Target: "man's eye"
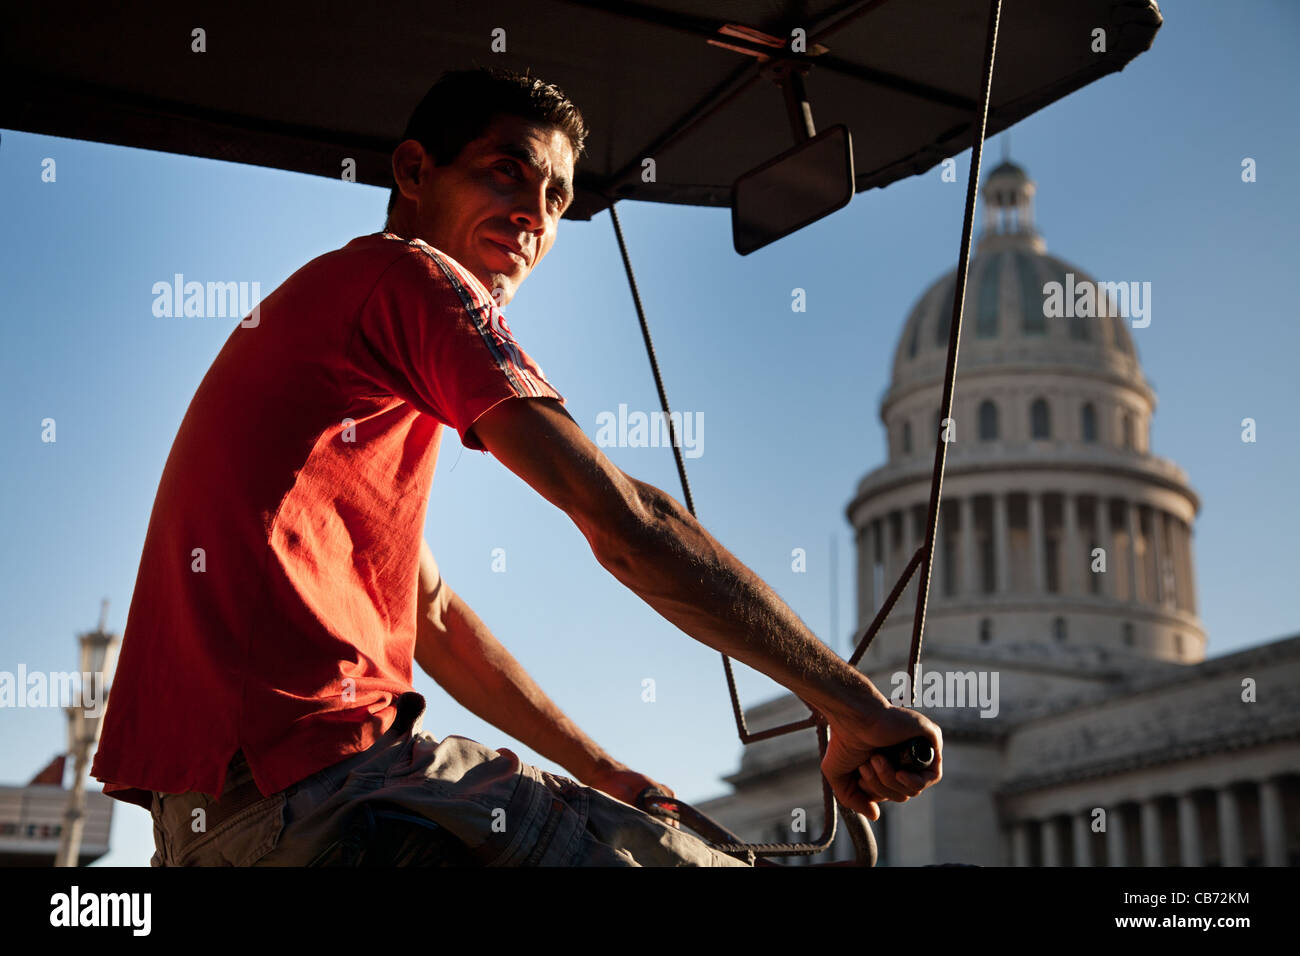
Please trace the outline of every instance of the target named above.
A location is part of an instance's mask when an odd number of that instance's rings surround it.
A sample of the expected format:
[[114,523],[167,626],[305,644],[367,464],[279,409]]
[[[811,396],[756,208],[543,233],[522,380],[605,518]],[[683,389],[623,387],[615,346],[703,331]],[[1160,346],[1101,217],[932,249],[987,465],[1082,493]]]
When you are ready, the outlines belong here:
[[[496,170],[505,171],[509,171],[513,177],[518,178],[520,174],[520,169],[515,163],[507,161],[503,161],[497,164]],[[557,192],[552,192],[550,200],[552,205],[558,208],[562,208],[565,202],[565,198],[564,194]]]

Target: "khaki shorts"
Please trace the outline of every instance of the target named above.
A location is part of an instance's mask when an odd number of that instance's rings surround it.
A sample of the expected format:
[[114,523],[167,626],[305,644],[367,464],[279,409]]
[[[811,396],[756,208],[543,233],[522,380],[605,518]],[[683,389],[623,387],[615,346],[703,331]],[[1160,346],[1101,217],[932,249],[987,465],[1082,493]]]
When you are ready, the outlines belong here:
[[[275,866],[350,865],[349,847],[368,846],[375,820],[388,821],[386,858],[426,866],[748,866],[746,862],[715,850],[697,838],[596,789],[523,763],[508,749],[495,750],[456,734],[440,740],[419,730],[426,702],[419,693],[409,692],[398,698],[398,715],[389,731],[370,748],[327,768],[282,791],[256,801],[206,830],[206,809],[219,802],[202,793],[154,794],[152,810],[156,851],[151,866]],[[241,752],[231,762],[223,796],[252,778]]]

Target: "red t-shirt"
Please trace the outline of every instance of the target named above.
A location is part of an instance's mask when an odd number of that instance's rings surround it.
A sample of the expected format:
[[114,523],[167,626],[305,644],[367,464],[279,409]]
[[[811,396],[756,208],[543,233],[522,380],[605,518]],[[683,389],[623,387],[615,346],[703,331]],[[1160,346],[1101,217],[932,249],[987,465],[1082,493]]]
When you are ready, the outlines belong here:
[[512,397],[561,397],[514,339],[500,310],[482,283],[459,263],[423,242],[381,233],[359,238],[306,264],[283,283],[233,332],[195,393],[171,450],[155,500],[93,772],[110,796],[149,807],[152,791],[222,794],[228,762],[242,748],[260,792],[267,796],[372,745],[394,722],[396,697],[412,689],[419,557],[428,498],[444,425],[455,428],[467,448],[485,450],[467,432],[483,412]]

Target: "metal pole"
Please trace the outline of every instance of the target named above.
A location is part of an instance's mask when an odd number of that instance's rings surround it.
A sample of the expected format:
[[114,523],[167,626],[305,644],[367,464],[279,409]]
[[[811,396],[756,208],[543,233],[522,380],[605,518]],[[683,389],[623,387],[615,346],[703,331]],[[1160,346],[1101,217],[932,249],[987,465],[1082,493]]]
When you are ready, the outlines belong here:
[[55,862],[55,867],[71,867],[79,865],[79,854],[84,831],[85,813],[85,790],[84,781],[89,755],[89,742],[82,731],[85,721],[77,707],[67,707],[66,711],[69,719],[70,734],[75,742],[73,751],[74,759],[74,782],[65,812],[60,846]]
[[[64,708],[69,720],[69,737],[70,749],[74,757],[74,778],[65,813],[59,849],[55,861],[55,867],[78,867],[85,822],[85,778],[91,753],[97,745],[102,724],[102,714],[91,717],[85,713],[84,685],[81,706],[71,706]],[[95,631],[83,634],[79,638],[82,682],[106,671],[109,663],[109,648],[114,639],[106,630],[109,601],[105,598],[101,604],[101,613],[98,627]],[[102,679],[106,688],[108,679],[105,673]]]

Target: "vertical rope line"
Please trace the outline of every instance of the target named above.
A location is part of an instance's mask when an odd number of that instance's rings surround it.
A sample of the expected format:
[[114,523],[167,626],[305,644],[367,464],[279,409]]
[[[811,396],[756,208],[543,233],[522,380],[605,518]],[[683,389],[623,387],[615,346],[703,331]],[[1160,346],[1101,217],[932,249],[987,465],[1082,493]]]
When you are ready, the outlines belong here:
[[[911,648],[909,653],[908,672],[912,707],[916,705],[916,688],[915,673],[919,660],[931,575],[933,550],[939,513],[947,443],[943,439],[944,420],[950,418],[974,216],[991,89],[1000,15],[1001,0],[990,0],[980,107],[978,135],[973,143],[957,277],[955,288],[939,428],[937,437],[925,538],[922,547],[924,574],[919,578]],[[911,510],[904,512],[904,520],[911,521]]]
[[[652,340],[615,204],[609,209],[621,255],[629,283],[661,405],[669,427],[672,446],[686,506],[693,517],[697,516],[681,452],[670,412],[669,405]],[[748,734],[738,695],[730,659],[726,654],[721,654],[723,666],[739,735],[743,741]]]

